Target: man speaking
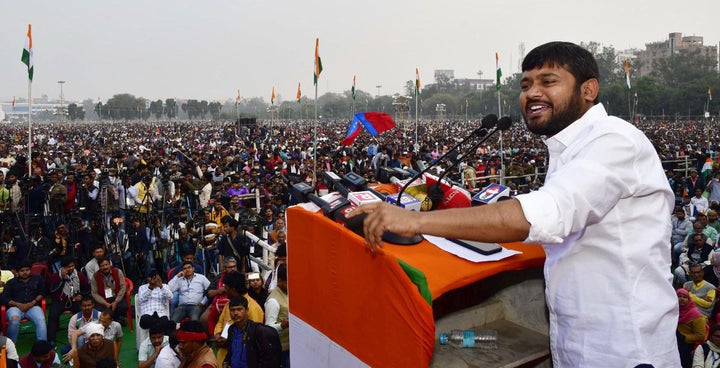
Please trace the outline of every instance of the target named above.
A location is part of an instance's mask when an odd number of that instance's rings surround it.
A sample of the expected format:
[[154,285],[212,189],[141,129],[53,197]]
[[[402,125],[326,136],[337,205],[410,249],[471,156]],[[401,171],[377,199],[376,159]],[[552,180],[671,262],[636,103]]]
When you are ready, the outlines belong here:
[[387,204],[363,205],[350,215],[368,214],[364,222],[364,235],[372,249],[381,244],[381,236],[386,230],[406,237],[423,233],[440,236],[491,242],[521,241],[541,244],[546,252],[544,271],[546,283],[546,299],[550,316],[550,340],[554,367],[680,367],[675,333],[678,316],[677,298],[671,285],[669,240],[671,231],[669,219],[674,199],[655,150],[643,133],[619,118],[608,116],[602,104],[598,104],[599,74],[597,63],[590,52],[572,43],[552,42],[537,47],[526,56],[522,65],[520,104],[528,130],[543,137],[549,152],[549,166],[545,184],[540,190],[487,206],[429,212],[412,212]]

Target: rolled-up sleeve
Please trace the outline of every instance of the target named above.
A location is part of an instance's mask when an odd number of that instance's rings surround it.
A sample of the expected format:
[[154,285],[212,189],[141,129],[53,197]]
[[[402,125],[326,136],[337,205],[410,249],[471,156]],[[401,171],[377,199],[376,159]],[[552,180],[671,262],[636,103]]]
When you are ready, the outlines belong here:
[[599,222],[617,203],[622,198],[628,196],[634,191],[641,179],[635,160],[639,156],[636,151],[632,154],[617,154],[617,152],[632,152],[637,150],[631,139],[620,134],[607,133],[589,138],[582,146],[582,151],[563,150],[558,156],[558,162],[550,178],[540,190],[517,196],[526,218],[531,225],[528,237],[524,242],[539,242],[545,244],[561,243],[568,235],[585,229],[588,225]]

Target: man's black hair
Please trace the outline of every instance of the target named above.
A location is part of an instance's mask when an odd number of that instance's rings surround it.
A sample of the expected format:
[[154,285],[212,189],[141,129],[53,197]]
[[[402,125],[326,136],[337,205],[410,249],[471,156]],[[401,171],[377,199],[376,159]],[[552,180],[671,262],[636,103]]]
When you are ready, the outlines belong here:
[[247,310],[248,306],[248,301],[244,296],[240,295],[235,297],[231,299],[229,303],[231,307],[242,306],[246,308]]
[[241,272],[227,272],[223,278],[223,282],[225,286],[233,289],[238,291],[241,296],[247,293],[247,288],[245,280],[245,275]]
[[33,344],[31,348],[31,356],[36,357],[38,357],[49,353],[53,348],[51,344],[48,341],[44,340],[38,340],[33,343]]
[[287,265],[285,264],[280,264],[282,265],[278,266],[277,273],[277,279],[280,280],[287,281]]
[[[539,46],[530,51],[524,59],[522,65],[522,72],[540,68],[544,66],[553,67],[560,67],[564,68],[574,76],[577,82],[576,87],[578,90],[582,83],[590,79],[595,79],[600,80],[599,68],[593,55],[586,49],[578,45],[569,42],[555,41]],[[594,102],[598,102],[597,98]]]
[[74,257],[70,256],[63,256],[65,257],[61,258],[61,265],[62,267],[66,267],[71,263],[75,263],[75,261]]

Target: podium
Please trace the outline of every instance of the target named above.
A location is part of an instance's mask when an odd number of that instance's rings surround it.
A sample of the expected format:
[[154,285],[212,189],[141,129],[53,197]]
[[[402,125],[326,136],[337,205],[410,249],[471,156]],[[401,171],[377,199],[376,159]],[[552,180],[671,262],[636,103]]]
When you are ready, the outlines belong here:
[[[289,274],[291,365],[303,367],[461,367],[451,362],[471,353],[438,344],[437,334],[451,328],[469,329],[476,323],[498,328],[500,342],[512,335],[520,335],[519,350],[528,350],[526,337],[535,333],[533,344],[538,345],[534,351],[517,351],[510,345],[492,352],[495,364],[485,364],[482,359],[476,366],[516,366],[513,362],[525,363],[546,358],[549,351],[547,337],[542,270],[545,255],[541,246],[516,243],[502,244],[507,248],[523,252],[500,261],[473,263],[450,254],[425,241],[417,245],[404,247],[388,244],[372,253],[361,237],[323,216],[297,206],[287,209]],[[496,358],[503,354],[512,356]]]

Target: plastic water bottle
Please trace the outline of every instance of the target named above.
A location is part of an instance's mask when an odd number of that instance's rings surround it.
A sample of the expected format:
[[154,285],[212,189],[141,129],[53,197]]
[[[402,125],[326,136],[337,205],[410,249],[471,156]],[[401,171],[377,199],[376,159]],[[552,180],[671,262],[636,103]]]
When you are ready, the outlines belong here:
[[497,349],[497,341],[498,337],[497,330],[489,330],[451,330],[449,334],[444,333],[440,333],[439,338],[441,345],[450,345],[459,348],[470,348],[493,349]]

